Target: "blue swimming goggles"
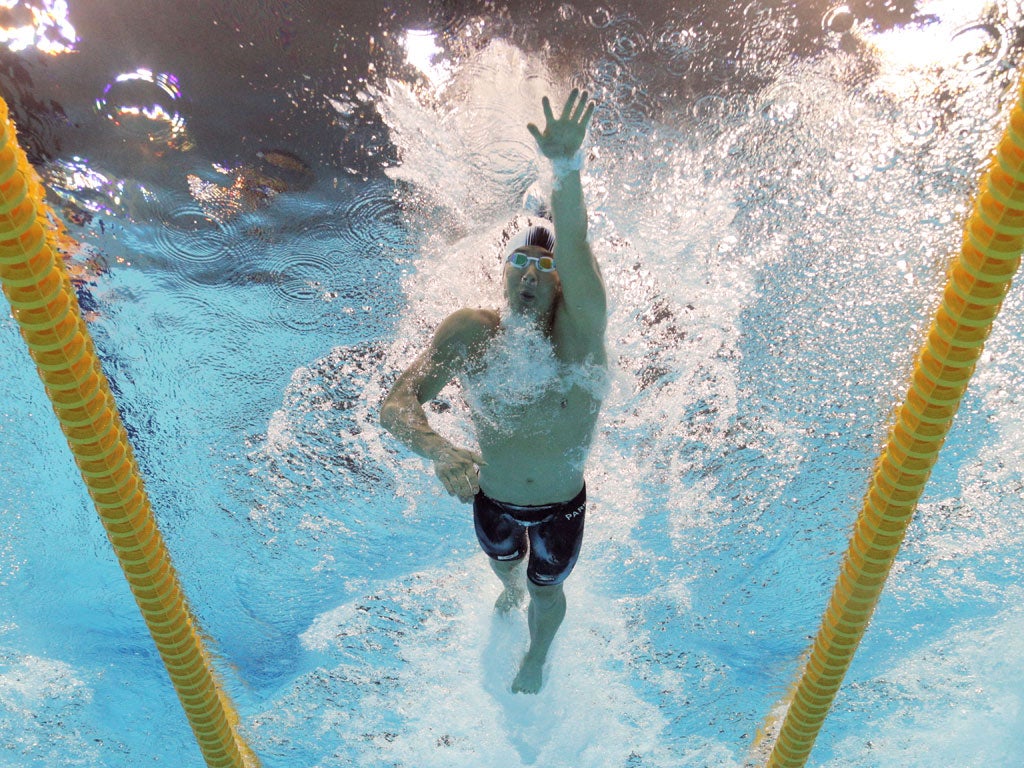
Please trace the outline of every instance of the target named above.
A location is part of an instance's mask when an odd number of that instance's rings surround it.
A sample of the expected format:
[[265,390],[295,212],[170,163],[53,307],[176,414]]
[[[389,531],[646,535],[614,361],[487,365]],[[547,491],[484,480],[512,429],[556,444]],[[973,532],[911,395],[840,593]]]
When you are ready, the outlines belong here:
[[542,272],[550,272],[556,270],[554,258],[550,256],[533,256],[519,251],[515,251],[507,255],[506,262],[518,269],[525,269],[531,261],[534,262],[538,270]]

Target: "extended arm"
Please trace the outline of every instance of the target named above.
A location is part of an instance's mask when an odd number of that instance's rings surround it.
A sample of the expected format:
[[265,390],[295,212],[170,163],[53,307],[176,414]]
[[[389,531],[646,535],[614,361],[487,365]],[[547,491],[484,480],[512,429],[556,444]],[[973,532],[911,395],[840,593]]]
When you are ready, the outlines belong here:
[[478,454],[456,446],[435,431],[430,425],[422,405],[436,396],[464,365],[474,343],[481,336],[481,328],[472,310],[462,310],[447,318],[438,329],[429,346],[397,380],[382,404],[380,420],[383,427],[414,452],[434,462],[435,472],[448,492],[464,501],[469,501],[479,489],[477,467],[485,462]]
[[555,178],[552,196],[552,211],[556,232],[555,260],[562,286],[562,298],[565,309],[574,325],[583,333],[604,335],[607,303],[605,289],[598,265],[587,241],[587,216],[580,175],[582,164],[582,144],[595,106],[593,102],[588,103],[588,93],[573,89],[559,118],[554,117],[549,99],[545,97],[542,103],[546,120],[545,130],[541,132],[532,122],[528,126],[543,154],[551,160]]

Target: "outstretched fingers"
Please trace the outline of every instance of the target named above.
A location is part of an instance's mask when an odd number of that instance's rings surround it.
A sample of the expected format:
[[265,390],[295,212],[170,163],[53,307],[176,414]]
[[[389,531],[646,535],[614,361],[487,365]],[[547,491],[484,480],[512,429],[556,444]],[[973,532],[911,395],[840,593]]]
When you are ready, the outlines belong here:
[[580,148],[596,105],[590,98],[589,92],[578,88],[573,88],[565,103],[558,119],[554,117],[550,100],[546,95],[541,101],[546,122],[542,129],[532,122],[527,125],[527,129],[537,143],[542,153],[549,158],[571,158]]
[[587,106],[582,118],[580,121],[580,124],[584,129],[588,126],[596,106],[595,102],[591,101]]
[[588,124],[596,106],[594,102],[590,101],[588,91],[581,92],[578,88],[574,88],[567,99],[560,117],[556,121],[551,105],[550,99],[545,95],[542,99],[542,105],[547,127],[543,133],[533,122],[527,125],[528,130],[538,141],[554,123],[575,123],[585,128]]
[[571,92],[565,104],[561,117],[562,122],[569,119],[574,109],[576,100],[579,96],[579,88],[574,88]]
[[548,124],[554,122],[554,117],[549,98],[545,95],[542,99],[542,105],[545,118]]
[[[580,97],[578,102],[574,106],[574,108],[571,113],[571,121],[579,123],[582,115],[588,107],[588,103],[589,95],[587,91],[583,91],[580,95],[577,89],[574,89],[573,94],[574,97],[578,95]],[[567,104],[568,109],[569,104]]]

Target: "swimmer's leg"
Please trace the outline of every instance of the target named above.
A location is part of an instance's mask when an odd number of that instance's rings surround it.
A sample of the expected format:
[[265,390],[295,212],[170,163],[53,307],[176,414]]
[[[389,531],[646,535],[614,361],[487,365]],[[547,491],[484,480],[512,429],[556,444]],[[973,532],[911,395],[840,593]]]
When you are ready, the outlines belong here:
[[505,587],[495,604],[496,611],[507,613],[522,604],[526,597],[520,567],[529,549],[527,529],[496,506],[481,490],[474,499],[474,526],[480,546],[490,559],[492,569]]
[[552,585],[540,586],[528,580],[528,587],[531,598],[528,613],[528,621],[530,633],[530,645],[512,685],[512,692],[538,694],[543,682],[543,667],[552,642],[564,618],[566,611],[566,601],[561,583]]
[[495,603],[495,610],[502,614],[506,614],[522,605],[526,597],[526,592],[524,588],[524,580],[522,576],[522,565],[526,558],[521,558],[514,560],[502,560],[490,559],[491,568],[501,581],[504,588]]

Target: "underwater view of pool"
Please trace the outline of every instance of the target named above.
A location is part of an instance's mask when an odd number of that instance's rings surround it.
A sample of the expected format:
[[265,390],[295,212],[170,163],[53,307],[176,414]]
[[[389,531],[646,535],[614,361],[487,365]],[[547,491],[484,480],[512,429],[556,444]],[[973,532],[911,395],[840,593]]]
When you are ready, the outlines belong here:
[[[828,599],[854,521],[939,296],[980,176],[1005,125],[1024,56],[1024,5],[1016,0],[682,0],[678,2],[166,2],[14,0],[0,4],[0,90],[69,239],[67,264],[145,479],[160,527],[219,674],[241,717],[241,732],[266,768],[737,768],[755,764],[750,745],[797,675]],[[537,697],[508,691],[527,640],[526,612],[494,615],[499,586],[473,536],[471,509],[444,493],[429,463],[400,446],[378,423],[382,397],[453,308],[501,306],[500,235],[510,219],[551,192],[552,177],[525,125],[542,120],[541,97],[560,103],[573,86],[588,89],[598,104],[585,146],[589,237],[608,286],[611,383],[586,471],[589,509],[582,555],[565,588],[569,608]],[[807,765],[823,768],[1015,767],[1024,759],[1024,296],[1011,288],[872,621]],[[0,302],[0,767],[202,767],[204,761],[78,473],[6,302]],[[471,446],[474,434],[462,393],[451,385],[429,407],[432,424],[455,441]]]

